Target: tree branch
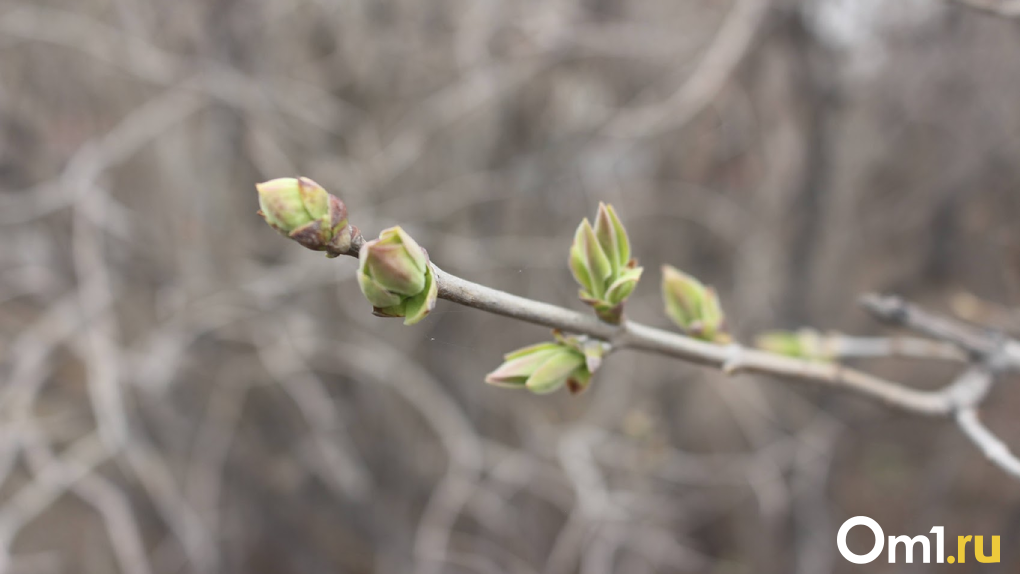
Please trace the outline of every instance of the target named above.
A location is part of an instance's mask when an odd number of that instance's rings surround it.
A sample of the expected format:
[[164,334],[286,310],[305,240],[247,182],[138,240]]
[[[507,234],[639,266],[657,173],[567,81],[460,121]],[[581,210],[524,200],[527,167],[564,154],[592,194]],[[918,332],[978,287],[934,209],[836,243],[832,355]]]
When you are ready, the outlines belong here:
[[927,337],[953,344],[970,355],[974,361],[985,363],[994,370],[1020,370],[1020,344],[1001,333],[993,330],[980,328],[964,322],[930,313],[896,296],[868,294],[861,298],[862,305],[877,318],[886,323],[903,327],[919,333]]
[[929,359],[958,362],[967,362],[968,356],[954,345],[924,338],[908,337],[857,337],[836,333],[825,334],[826,343],[834,356],[839,359],[884,357],[898,357],[916,359]]
[[1020,460],[1012,453],[1007,445],[990,431],[979,419],[976,408],[971,407],[959,411],[956,415],[956,421],[963,432],[982,452],[988,460],[1015,478],[1020,479]]
[[[892,339],[858,340],[848,339],[862,356],[888,355],[947,358],[956,360],[969,358],[972,365],[950,384],[936,391],[920,390],[835,363],[807,361],[734,344],[720,345],[623,319],[618,326],[579,312],[515,295],[472,282],[442,270],[433,264],[439,298],[479,310],[571,333],[585,335],[608,342],[614,350],[629,349],[667,356],[720,369],[727,375],[748,372],[832,388],[845,389],[911,414],[954,418],[965,435],[994,464],[1020,480],[1020,461],[1003,442],[981,423],[975,408],[986,398],[998,373],[1005,371],[1020,371],[1020,343],[998,332],[927,312],[897,297],[872,294],[862,297],[862,304],[880,320],[916,331],[930,339],[903,339],[911,348],[906,350]],[[350,249],[341,253],[357,258],[365,240],[357,233],[352,239]],[[956,347],[964,353],[953,353]]]
[[[613,325],[576,311],[514,295],[466,280],[439,269],[433,264],[440,298],[475,309],[567,332],[586,335],[610,342],[615,349],[630,349],[673,357],[691,362],[718,368],[730,375],[743,372],[763,374],[808,383],[849,390],[910,413],[931,416],[948,416],[953,413],[955,403],[949,387],[939,391],[924,391],[915,389],[837,364],[806,361],[744,347],[738,344],[719,345],[629,321]],[[346,255],[357,257],[364,240],[358,235]]]
[[1020,0],[954,0],[959,4],[968,8],[984,12],[988,14],[1010,18],[1015,18],[1020,17]]

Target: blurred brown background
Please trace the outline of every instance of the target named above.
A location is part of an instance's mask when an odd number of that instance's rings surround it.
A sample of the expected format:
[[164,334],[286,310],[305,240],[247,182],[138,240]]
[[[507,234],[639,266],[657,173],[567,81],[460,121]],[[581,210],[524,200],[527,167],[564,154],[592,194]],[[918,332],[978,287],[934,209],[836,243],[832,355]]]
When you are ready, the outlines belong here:
[[[973,293],[991,322],[1015,329],[1020,294],[1020,23],[944,0],[525,0],[3,0],[0,17],[0,571],[39,573],[363,573],[796,573],[929,571],[935,564],[852,566],[836,552],[835,531],[849,516],[870,515],[890,534],[921,534],[943,524],[950,547],[961,533],[1002,536],[1002,564],[938,566],[956,572],[1015,572],[1020,560],[1020,485],[986,462],[950,423],[909,417],[854,397],[746,376],[734,379],[659,357],[615,354],[583,396],[534,396],[485,386],[482,380],[508,350],[548,337],[545,330],[441,303],[432,317],[414,328],[372,317],[353,280],[354,260],[328,260],[279,237],[256,216],[255,181],[306,174],[343,198],[366,236],[400,222],[447,271],[519,294],[580,309],[565,260],[574,227],[604,199],[617,205],[647,273],[628,310],[634,318],[662,326],[657,266],[668,261],[717,286],[737,337],[803,325],[869,335],[882,332],[856,305],[866,290],[895,291],[940,311],[974,310]],[[998,386],[984,415],[1005,440],[1020,449],[1020,393],[1008,379]],[[925,389],[945,384],[955,372],[944,365],[885,360],[859,365]]]

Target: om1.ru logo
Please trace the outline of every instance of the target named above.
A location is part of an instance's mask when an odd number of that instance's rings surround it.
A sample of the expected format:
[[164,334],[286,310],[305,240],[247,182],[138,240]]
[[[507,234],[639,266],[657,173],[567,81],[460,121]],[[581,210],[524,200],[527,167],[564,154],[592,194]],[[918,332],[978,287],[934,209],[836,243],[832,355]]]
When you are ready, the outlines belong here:
[[[886,541],[883,530],[875,520],[865,516],[858,516],[848,519],[839,529],[837,537],[837,546],[843,557],[854,564],[866,564],[875,560],[882,552]],[[935,549],[937,563],[965,563],[968,545],[973,541],[973,554],[979,563],[1000,563],[1000,536],[992,536],[991,555],[986,555],[982,536],[958,536],[957,541],[957,556],[944,556],[944,527],[936,526],[931,529],[930,533],[935,535]],[[903,546],[906,563],[913,563],[915,545],[920,544],[923,552],[923,563],[930,563],[930,539],[924,535],[919,535],[912,538],[904,536],[888,536],[888,563],[896,563],[896,551],[898,546]],[[866,554],[856,554],[849,549],[846,542],[847,535],[854,526],[865,526],[872,530],[876,539],[874,547]]]

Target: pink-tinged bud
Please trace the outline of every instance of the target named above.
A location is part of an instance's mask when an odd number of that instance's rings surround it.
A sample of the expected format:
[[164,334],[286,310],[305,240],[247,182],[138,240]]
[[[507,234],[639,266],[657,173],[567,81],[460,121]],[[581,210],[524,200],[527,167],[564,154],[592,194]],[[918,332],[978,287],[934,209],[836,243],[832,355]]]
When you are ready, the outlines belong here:
[[663,265],[662,291],[666,314],[688,335],[704,340],[718,342],[725,342],[730,339],[723,331],[724,315],[715,291],[711,288],[707,287],[695,278],[669,265]]
[[490,384],[512,388],[524,387],[531,376],[547,359],[560,352],[560,346],[554,343],[540,343],[504,355],[505,362],[486,376],[485,381]]
[[535,394],[547,394],[555,391],[564,386],[576,371],[585,369],[585,361],[582,355],[573,350],[562,347],[546,359],[531,375],[525,383],[526,388]]
[[389,317],[405,317],[405,325],[415,324],[422,319],[434,308],[438,292],[433,270],[426,252],[400,226],[383,230],[378,239],[370,240],[363,245],[359,254],[360,263],[357,278],[362,292],[373,306],[376,315]]
[[610,205],[600,203],[594,228],[586,218],[578,227],[570,252],[569,266],[574,277],[580,287],[579,298],[593,307],[597,315],[604,321],[617,324],[622,318],[623,303],[633,291],[641,276],[642,270],[630,256],[630,245],[626,232],[615,211]]
[[574,247],[577,251],[577,258],[582,264],[588,280],[588,284],[582,284],[582,288],[595,298],[600,298],[604,295],[607,281],[611,278],[612,274],[611,262],[599,242],[589,221],[584,219],[576,232]]
[[357,229],[348,224],[346,207],[340,199],[330,194],[317,183],[306,177],[293,178],[279,178],[255,185],[259,196],[260,213],[268,224],[282,234],[313,250],[325,251],[330,258],[346,253],[350,248],[353,236],[357,234]]
[[618,272],[626,267],[631,258],[629,240],[628,236],[613,207],[600,201],[594,227],[594,231],[600,245],[610,261],[614,273]]
[[599,366],[608,346],[603,342],[582,337],[564,337],[556,332],[556,342],[542,343],[523,348],[505,355],[505,362],[485,378],[486,382],[493,385],[514,388],[525,388],[537,394],[547,394],[566,386],[571,393],[582,392],[589,384],[593,373]]

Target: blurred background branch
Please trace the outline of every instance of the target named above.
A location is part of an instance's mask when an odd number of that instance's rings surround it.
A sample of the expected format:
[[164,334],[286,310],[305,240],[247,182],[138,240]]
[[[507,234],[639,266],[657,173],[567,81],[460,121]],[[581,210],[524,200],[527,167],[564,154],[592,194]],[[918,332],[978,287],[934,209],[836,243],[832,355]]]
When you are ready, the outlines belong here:
[[1020,2],[1013,0],[955,0],[965,6],[986,12],[995,15],[1007,17],[1011,18],[1020,17]]

